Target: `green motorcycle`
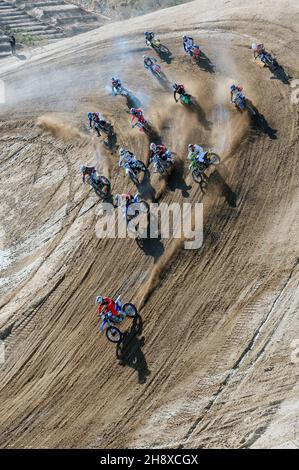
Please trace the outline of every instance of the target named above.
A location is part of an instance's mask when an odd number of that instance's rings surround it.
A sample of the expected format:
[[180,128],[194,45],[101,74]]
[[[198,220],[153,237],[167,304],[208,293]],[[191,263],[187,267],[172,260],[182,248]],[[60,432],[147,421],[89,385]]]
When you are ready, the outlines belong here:
[[198,183],[201,183],[203,179],[203,175],[204,171],[212,165],[216,165],[220,163],[220,157],[215,153],[211,152],[207,152],[205,156],[205,162],[198,162],[196,154],[192,154],[190,157],[191,162],[189,166],[194,181]]

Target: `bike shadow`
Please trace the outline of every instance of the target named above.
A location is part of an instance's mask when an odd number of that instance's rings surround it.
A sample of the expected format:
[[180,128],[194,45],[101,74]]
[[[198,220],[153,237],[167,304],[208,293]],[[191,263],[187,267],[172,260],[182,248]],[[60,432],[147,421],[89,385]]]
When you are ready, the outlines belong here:
[[201,51],[201,55],[199,59],[195,62],[198,67],[202,70],[212,74],[215,73],[215,66],[209,58],[205,53]]
[[136,239],[136,241],[139,247],[143,252],[146,256],[152,257],[154,260],[154,264],[156,263],[163,254],[165,250],[163,243],[161,242],[161,238],[160,234],[157,234],[157,237],[154,237],[148,233],[147,232],[147,237],[141,238],[141,237]]
[[279,65],[275,68],[271,68],[271,71],[273,75],[271,78],[272,80],[276,80],[275,79],[280,81],[284,84],[286,85],[290,85],[290,81],[292,78],[292,77],[288,75],[286,71],[284,70],[283,66]]
[[138,380],[139,384],[146,384],[147,379],[151,372],[148,367],[146,359],[142,349],[145,343],[144,338],[140,336],[143,330],[143,324],[141,316],[137,315],[133,320],[132,327],[123,333],[123,338],[122,342],[117,345],[116,352],[116,356],[119,361],[119,364],[124,367],[129,367],[135,370],[138,374]]
[[163,51],[155,49],[154,49],[157,54],[162,61],[168,63],[166,64],[171,64],[172,60],[173,60],[172,53],[168,48],[168,47],[163,45]]
[[[236,194],[230,187],[226,182],[224,178],[221,174],[218,169],[215,169],[212,174],[211,174],[207,180],[207,182],[211,188],[212,189],[214,188],[223,196],[230,207],[235,208],[237,205],[237,196]],[[205,193],[205,190],[202,191]],[[204,186],[203,184],[203,188],[204,190]]]
[[187,184],[184,178],[184,162],[180,159],[176,159],[175,162],[173,170],[170,175],[167,182],[167,186],[169,190],[173,192],[177,189],[181,190],[183,198],[188,198],[190,194],[189,191],[191,190],[192,186]]
[[127,104],[128,108],[130,109],[134,107],[139,108],[143,107],[142,106],[142,104],[140,100],[134,95],[130,93],[126,96]]
[[212,125],[212,122],[207,119],[205,112],[203,109],[194,97],[192,97],[192,102],[190,107],[188,109],[188,105],[186,109],[194,112],[197,117],[198,121],[202,124],[205,129],[210,130]]
[[277,139],[277,130],[271,127],[267,121],[267,120],[264,115],[261,114],[258,109],[254,106],[250,100],[247,100],[254,112],[254,114],[250,113],[252,128],[258,133],[263,133],[269,136],[269,138],[273,140]]

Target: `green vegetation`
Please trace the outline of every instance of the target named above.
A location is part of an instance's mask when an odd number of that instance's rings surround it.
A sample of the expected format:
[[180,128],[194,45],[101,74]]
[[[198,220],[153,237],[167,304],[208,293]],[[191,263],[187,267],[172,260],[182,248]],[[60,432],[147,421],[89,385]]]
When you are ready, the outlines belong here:
[[47,39],[41,37],[37,35],[34,35],[30,33],[19,33],[12,30],[11,33],[13,33],[15,37],[17,42],[25,45],[30,46],[43,45],[47,43]]

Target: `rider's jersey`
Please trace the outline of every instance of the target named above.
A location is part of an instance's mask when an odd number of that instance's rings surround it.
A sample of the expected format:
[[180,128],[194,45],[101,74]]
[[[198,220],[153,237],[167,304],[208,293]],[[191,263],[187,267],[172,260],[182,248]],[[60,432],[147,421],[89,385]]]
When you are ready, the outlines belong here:
[[150,67],[154,65],[154,60],[152,58],[148,57],[147,56],[144,60],[144,66],[146,67]]
[[132,116],[131,121],[133,121],[135,117],[136,119],[137,117],[138,122],[144,123],[145,121],[145,117],[144,119],[143,113],[141,109],[136,109],[135,113]]
[[99,316],[102,312],[102,309],[104,309],[103,313],[105,314],[109,312],[111,312],[113,316],[121,317],[121,315],[117,309],[117,307],[116,302],[112,299],[108,297],[104,297],[102,303],[98,305],[98,312]]
[[121,82],[118,78],[117,80],[113,80],[112,82],[112,86],[115,88],[120,88],[121,86]]
[[185,90],[184,85],[178,85],[175,89],[174,91],[180,95],[184,94],[185,92]]
[[236,89],[233,93],[233,101],[241,101],[245,99],[245,95],[238,89]]
[[150,33],[146,34],[146,41],[147,39],[150,43],[154,38],[155,34],[152,32],[148,32]]
[[192,159],[192,156],[195,155],[196,160],[201,163],[204,163],[205,159],[206,156],[208,152],[204,150],[201,146],[197,145],[194,146],[194,151],[189,154],[189,159]]
[[187,52],[188,51],[192,48],[194,43],[193,38],[189,37],[188,37],[183,41],[184,47],[184,48]]
[[156,146],[156,150],[153,154],[153,157],[156,156],[160,159],[164,161],[166,161],[168,157],[167,157],[166,153],[167,151],[167,147],[165,145],[161,144],[160,144]]
[[136,159],[135,155],[131,152],[130,151],[126,151],[124,155],[120,157],[119,164],[119,166],[129,167],[133,167],[135,165],[136,161]]
[[85,179],[87,175],[88,176],[96,183],[98,182],[98,177],[96,172],[96,168],[94,167],[85,167],[85,171],[83,173],[83,183],[85,183]]

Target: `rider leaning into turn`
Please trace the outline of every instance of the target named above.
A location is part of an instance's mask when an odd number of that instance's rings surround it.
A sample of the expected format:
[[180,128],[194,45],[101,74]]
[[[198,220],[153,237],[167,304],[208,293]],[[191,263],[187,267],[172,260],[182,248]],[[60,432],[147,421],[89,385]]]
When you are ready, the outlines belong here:
[[230,88],[230,93],[231,103],[235,103],[237,99],[244,99],[245,97],[245,96],[242,91],[243,91],[243,87],[239,85],[238,86],[234,85],[231,85]]
[[155,34],[152,32],[145,32],[144,34],[146,42],[147,42],[151,43],[154,39],[155,38]]
[[[142,124],[146,123],[145,122],[145,119],[143,115],[143,111],[139,108],[132,108],[130,109],[131,119],[131,123],[133,123],[134,119],[137,119],[137,123],[138,122]],[[136,122],[135,126],[137,124]]]
[[119,322],[123,320],[124,316],[117,308],[117,304],[116,303],[112,298],[108,297],[97,296],[96,298],[96,302],[98,306],[98,315],[110,313],[112,314],[112,319]]
[[101,115],[97,112],[90,112],[89,111],[88,116],[90,127],[91,128],[93,127],[96,131],[99,137],[101,136],[100,130],[100,126],[104,127],[107,123],[108,122],[99,116]]
[[151,68],[157,61],[154,57],[146,56],[148,55],[143,55],[144,63],[144,67],[147,68]]
[[188,147],[188,159],[192,161],[194,161],[194,160],[199,163],[203,163],[207,164],[208,162],[208,157],[207,159],[208,152],[203,149],[204,148],[199,145],[195,144],[189,144]]
[[186,94],[186,92],[183,84],[178,84],[174,83],[173,86],[174,94],[174,98],[177,103],[178,100],[176,96],[178,94],[181,98],[181,96]]
[[85,180],[86,176],[89,176],[92,181],[96,184],[100,183],[99,182],[99,177],[97,174],[96,168],[94,167],[89,167],[84,165],[80,165],[80,171],[82,174],[83,178],[83,182],[85,185]]
[[112,77],[111,81],[112,83],[112,90],[118,92],[121,90],[122,86],[121,80],[115,77]]
[[165,161],[164,162],[168,160],[167,151],[167,147],[163,144],[159,144],[151,143],[150,146],[150,153],[151,151],[150,160],[152,160],[156,155],[161,161]]
[[119,151],[119,167],[124,167],[126,174],[129,174],[130,170],[136,172],[136,164],[137,160],[135,156],[131,151],[120,148]]

